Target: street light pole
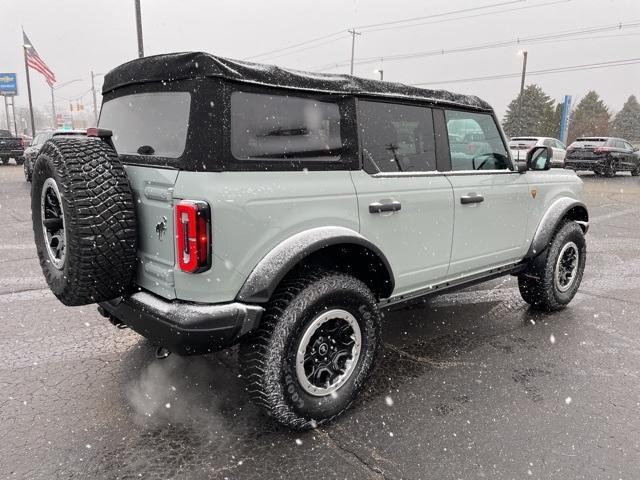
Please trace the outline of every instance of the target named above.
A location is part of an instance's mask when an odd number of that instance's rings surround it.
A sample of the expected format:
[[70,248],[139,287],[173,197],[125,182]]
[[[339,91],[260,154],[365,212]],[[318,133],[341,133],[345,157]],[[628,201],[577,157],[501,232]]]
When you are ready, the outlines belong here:
[[135,0],[136,25],[137,29],[138,54],[139,59],[140,58],[144,57],[143,36],[142,30],[141,13],[141,9],[140,0]]
[[374,71],[377,73],[379,73],[381,82],[384,78],[384,70],[382,69],[378,69]]
[[56,117],[55,101],[54,94],[54,89],[53,85],[50,85],[51,96],[52,114],[52,126],[54,130],[55,130],[57,126]]
[[52,119],[54,131],[57,127],[56,116],[55,99],[54,92],[59,89],[70,84],[83,81],[80,79],[75,79],[56,85],[57,86],[50,85],[51,97],[52,110],[53,120]]
[[[523,111],[522,113],[523,105],[523,98],[524,92],[526,71],[528,52],[526,51],[521,51],[523,58],[523,64],[522,71],[520,92],[519,101],[519,109],[518,113],[519,125],[519,129],[522,130],[523,126]],[[519,130],[518,134],[521,135],[526,134],[525,132]]]

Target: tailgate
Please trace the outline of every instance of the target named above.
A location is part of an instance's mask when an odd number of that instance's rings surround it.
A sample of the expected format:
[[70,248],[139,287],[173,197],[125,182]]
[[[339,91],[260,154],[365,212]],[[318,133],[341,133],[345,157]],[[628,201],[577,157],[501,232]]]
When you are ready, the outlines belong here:
[[138,235],[138,263],[136,279],[137,285],[167,299],[175,299],[174,270],[175,265],[173,195],[174,186],[178,175],[178,171],[169,169],[153,167],[126,165],[126,169],[136,202],[136,208]]
[[21,150],[23,149],[23,145],[20,139],[16,138],[10,138],[4,137],[0,139],[0,151]]
[[596,160],[602,157],[602,155],[595,153],[593,148],[577,148],[571,150],[567,155],[567,159],[574,160]]

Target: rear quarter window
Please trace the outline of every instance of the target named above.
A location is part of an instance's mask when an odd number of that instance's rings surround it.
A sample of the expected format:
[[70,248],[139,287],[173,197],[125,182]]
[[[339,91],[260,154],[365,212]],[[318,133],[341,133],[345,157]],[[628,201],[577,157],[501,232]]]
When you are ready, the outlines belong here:
[[99,126],[112,131],[113,135],[112,139],[118,154],[177,158],[181,156],[185,148],[189,123],[189,118],[191,103],[191,94],[187,92],[148,92],[127,95],[111,99],[103,104],[100,117]]
[[340,161],[343,145],[341,134],[341,118],[338,104],[310,98],[305,98],[286,95],[276,95],[242,92],[237,91],[231,95],[231,154],[238,160],[254,160]]

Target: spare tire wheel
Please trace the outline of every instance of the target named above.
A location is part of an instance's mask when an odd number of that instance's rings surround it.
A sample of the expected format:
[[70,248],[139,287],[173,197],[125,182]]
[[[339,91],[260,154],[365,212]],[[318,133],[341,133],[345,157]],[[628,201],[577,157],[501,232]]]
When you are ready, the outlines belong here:
[[112,146],[99,138],[54,138],[46,142],[37,158],[33,171],[32,184],[32,222],[39,261],[49,287],[61,302],[69,306],[83,305],[109,300],[120,296],[128,290],[132,282],[136,264],[137,237],[134,198],[124,168]]

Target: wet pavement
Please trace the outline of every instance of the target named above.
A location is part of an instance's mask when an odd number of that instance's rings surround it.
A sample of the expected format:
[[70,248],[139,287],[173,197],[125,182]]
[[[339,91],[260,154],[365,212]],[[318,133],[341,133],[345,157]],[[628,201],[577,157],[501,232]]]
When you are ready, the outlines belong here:
[[235,350],[204,357],[154,359],[154,347],[133,332],[114,328],[91,307],[65,308],[46,290],[33,244],[29,210],[29,189],[18,166],[0,166],[0,351],[5,356],[0,363],[0,478],[41,479],[73,478],[112,479],[298,478],[523,479],[640,479],[640,180],[626,174],[610,180],[584,175],[586,199],[591,215],[587,267],[580,293],[566,311],[548,315],[531,312],[519,296],[514,278],[507,277],[405,308],[385,312],[385,353],[366,392],[348,413],[330,425],[306,433],[287,431],[262,415],[245,397],[238,376]]

